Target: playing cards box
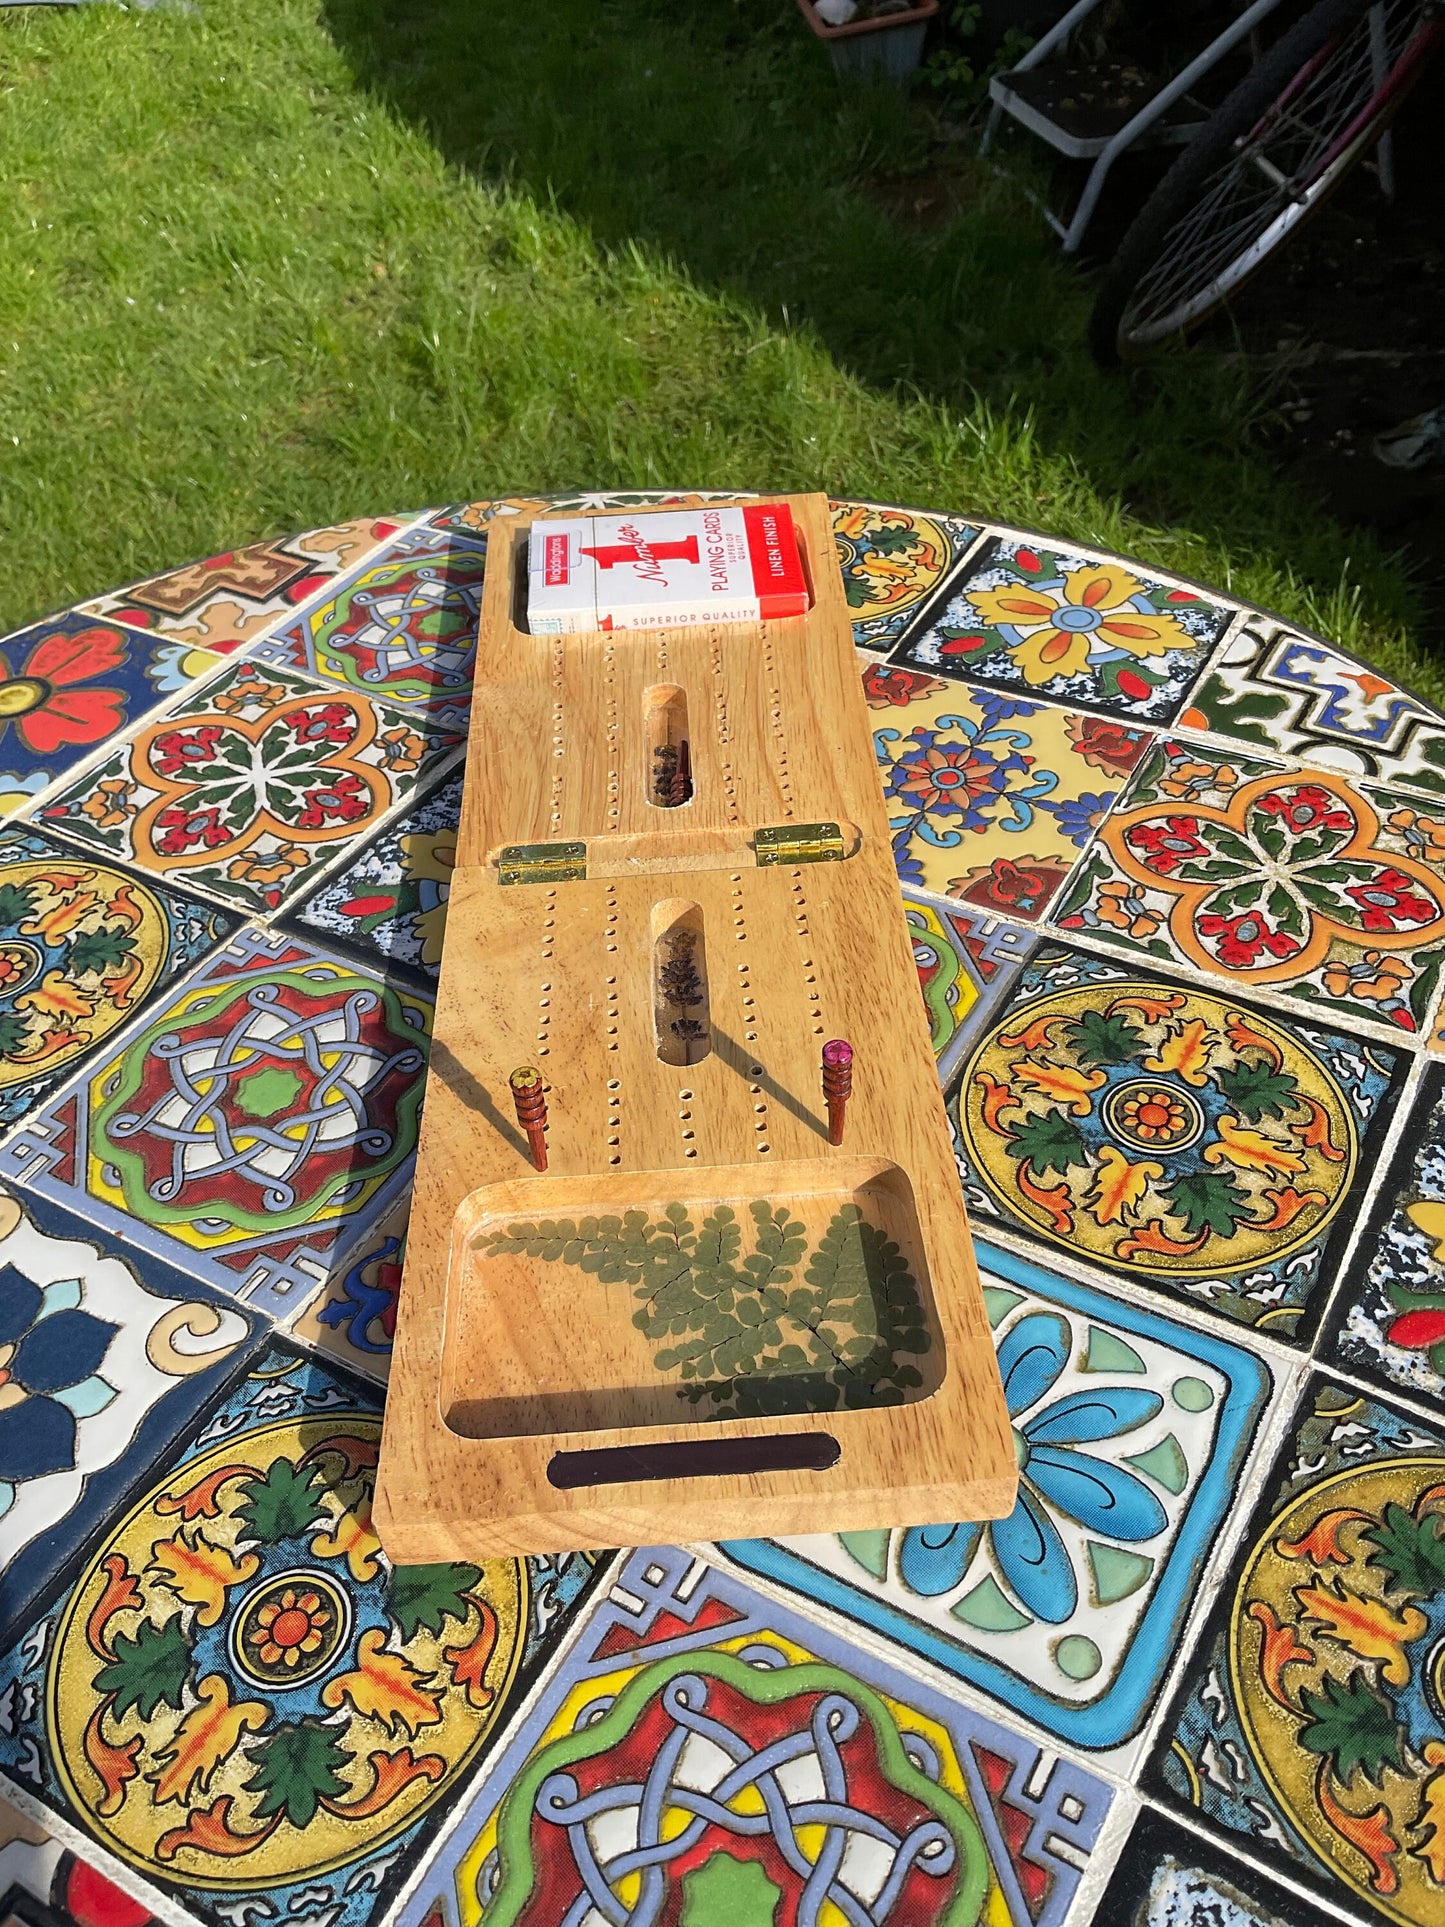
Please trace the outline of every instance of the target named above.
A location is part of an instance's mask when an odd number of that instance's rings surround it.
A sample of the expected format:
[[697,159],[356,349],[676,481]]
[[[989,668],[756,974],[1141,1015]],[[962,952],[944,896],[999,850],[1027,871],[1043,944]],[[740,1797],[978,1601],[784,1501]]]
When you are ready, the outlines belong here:
[[638,514],[626,513],[536,522],[530,530],[528,624],[532,635],[608,630],[670,628],[710,622],[755,622],[805,614],[810,601],[791,514],[787,504],[767,503]]

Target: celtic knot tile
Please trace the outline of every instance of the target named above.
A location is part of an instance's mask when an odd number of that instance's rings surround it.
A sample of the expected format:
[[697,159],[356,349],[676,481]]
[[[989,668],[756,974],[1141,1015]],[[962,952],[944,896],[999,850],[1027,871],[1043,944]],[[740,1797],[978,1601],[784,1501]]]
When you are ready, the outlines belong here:
[[[552,1767],[544,1754],[535,1770],[544,1774],[532,1800],[534,1830],[559,1829],[565,1836],[577,1883],[603,1918],[647,1921],[669,1887],[690,1894],[798,1889],[805,1913],[817,1914],[826,1901],[860,1923],[938,1922],[962,1886],[981,1885],[982,1844],[969,1815],[907,1764],[885,1763],[877,1714],[870,1723],[864,1695],[812,1668],[788,1674],[786,1699],[766,1690],[772,1682],[730,1657],[712,1655],[698,1663],[666,1662],[642,1676],[591,1732],[589,1756]],[[522,1920],[561,1919],[551,1892],[537,1895]],[[548,1847],[539,1848],[554,1888],[566,1864]],[[619,1887],[640,1874],[638,1899],[622,1914]],[[603,1858],[593,1845],[600,1836],[634,1843]],[[534,1866],[517,1861],[518,1886],[534,1882]],[[728,1853],[736,1844],[746,1847],[746,1862]],[[813,1783],[819,1795],[799,1797],[798,1789]],[[758,1855],[760,1835],[772,1852]]]
[[661,1923],[851,1922],[853,1927],[950,1927],[953,1921],[1063,1927],[1112,1795],[1100,1780],[927,1684],[674,1547],[635,1553],[531,1707],[403,1913],[401,1927],[422,1927],[438,1908],[461,1926],[553,1927],[563,1921],[646,1927]]
[[485,557],[484,545],[439,531],[421,530],[402,538],[380,559],[338,585],[334,592],[258,645],[255,659],[300,670],[330,683],[370,691],[406,708],[420,708],[450,723],[465,726],[475,651]]
[[[230,1175],[265,1213],[292,1212],[304,1201],[312,1209],[337,1185],[349,1189],[354,1162],[383,1166],[397,1154],[398,1132],[378,1122],[378,1107],[393,1108],[397,1091],[413,1085],[426,1057],[416,1042],[389,1048],[378,1043],[376,1020],[387,994],[379,986],[338,991],[302,1016],[286,1005],[287,992],[315,987],[294,979],[243,987],[205,999],[185,1025],[168,1016],[165,1030],[150,1035],[146,1055],[132,1059],[97,1116],[97,1127],[119,1155],[133,1148],[148,1199],[190,1215]],[[248,1222],[254,1211],[237,1208]],[[208,1215],[200,1223],[226,1222]]]

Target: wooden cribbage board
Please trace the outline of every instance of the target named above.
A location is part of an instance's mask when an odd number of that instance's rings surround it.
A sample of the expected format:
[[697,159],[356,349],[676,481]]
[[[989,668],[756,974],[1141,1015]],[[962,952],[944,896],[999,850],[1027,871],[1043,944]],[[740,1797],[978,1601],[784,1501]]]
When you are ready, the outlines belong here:
[[[807,617],[757,625],[534,638],[520,627],[529,520],[492,524],[461,823],[375,1504],[377,1531],[398,1563],[1002,1516],[1015,1504],[1015,1458],[897,882],[825,497],[790,498],[815,599]],[[906,1263],[928,1338],[903,1403],[852,1407],[815,1365],[817,1348],[859,1338],[801,1311],[804,1370],[775,1347],[770,1387],[700,1370],[731,1417],[686,1402],[679,1365],[637,1325],[638,1292],[580,1263],[587,1221],[642,1210],[654,1225],[680,1202],[696,1227],[720,1204],[735,1212],[747,1258],[756,1200],[787,1208],[813,1252],[845,1204],[895,1242]],[[535,1174],[513,1111],[508,1074],[533,1064],[547,1083],[549,1170]],[[844,1145],[829,1146],[819,1051],[832,1037],[855,1046]],[[663,808],[657,784],[687,737],[693,798]],[[660,966],[680,955],[688,970],[659,987]]]

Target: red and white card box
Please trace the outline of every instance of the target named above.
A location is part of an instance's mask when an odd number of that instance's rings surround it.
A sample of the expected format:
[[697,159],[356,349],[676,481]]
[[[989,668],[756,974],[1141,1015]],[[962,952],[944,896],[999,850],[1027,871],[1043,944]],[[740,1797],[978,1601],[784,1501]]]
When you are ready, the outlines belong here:
[[532,526],[529,549],[528,627],[534,635],[775,620],[807,614],[811,600],[789,505],[766,503],[649,513],[645,518],[631,513],[543,521]]

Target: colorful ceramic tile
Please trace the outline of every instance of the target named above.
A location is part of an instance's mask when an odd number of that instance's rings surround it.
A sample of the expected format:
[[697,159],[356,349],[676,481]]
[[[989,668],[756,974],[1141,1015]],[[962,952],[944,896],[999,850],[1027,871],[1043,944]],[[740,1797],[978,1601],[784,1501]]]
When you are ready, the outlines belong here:
[[0,1799],[0,1927],[149,1927],[152,1917],[147,1909],[109,1879],[23,1817],[10,1803]]
[[941,1067],[951,1054],[950,1048],[965,1029],[967,1019],[979,1000],[983,986],[963,935],[945,910],[905,897],[905,913],[929,1022],[934,1053]]
[[1149,1807],[1140,1813],[1096,1913],[1098,1927],[1322,1927],[1318,1904],[1286,1890],[1260,1866],[1228,1854]]
[[397,1569],[385,1559],[370,1523],[380,1424],[375,1394],[277,1346],[153,1470],[144,1493],[88,1547],[49,1610],[0,1661],[0,1772],[155,1891],[174,1916],[251,1923],[304,1919],[357,1927],[381,1916],[427,1844],[440,1809],[467,1783],[586,1593],[594,1562],[582,1555],[539,1561],[508,1559]]
[[346,846],[366,838],[422,778],[438,770],[463,740],[463,733],[428,716],[389,707],[363,694],[345,690],[319,691],[313,682],[246,662],[229,669],[192,704],[150,723],[37,813],[40,819],[141,869],[215,894],[256,912],[280,909]]
[[969,1208],[1071,1253],[1291,1342],[1312,1330],[1363,1198],[1409,1064],[1401,1052],[1245,1006],[1235,999],[1053,945],[1041,946],[970,1051],[946,1097]]
[[[1012,980],[1034,940],[975,911],[944,908],[904,894],[904,906],[941,1081],[947,1083],[985,1012],[997,1001]],[[1010,936],[1023,940],[1003,955],[990,954],[995,932],[1008,929]]]
[[1070,1745],[1114,1748],[1137,1731],[1158,1697],[1212,1546],[1226,1523],[1272,1379],[1266,1364],[1236,1346],[1078,1284],[980,1241],[976,1250],[1022,1471],[1018,1507],[1009,1518],[987,1525],[934,1525],[730,1544],[722,1549],[739,1564],[848,1616],[994,1696]]
[[872,650],[888,650],[903,638],[924,603],[980,535],[980,525],[955,518],[869,504],[838,502],[832,503],[834,537],[849,607],[855,612],[853,626],[856,646]]
[[213,556],[81,605],[81,614],[102,616],[174,641],[229,654],[255,640],[342,571],[353,568],[406,525],[407,517],[365,518]]
[[1029,921],[1041,916],[1099,830],[1151,740],[1149,732],[989,690],[968,688],[885,664],[870,664],[863,677],[866,700],[875,713],[874,741],[883,783],[897,871],[904,886]]
[[1172,719],[1230,618],[1232,610],[1188,585],[1166,582],[1120,561],[1051,548],[1031,539],[1001,536],[982,546],[964,565],[895,654],[898,662],[931,672],[1004,686],[1139,718]]
[[295,922],[359,952],[374,966],[379,958],[388,969],[400,963],[435,983],[439,973],[463,786],[460,772],[388,827],[292,914]]
[[431,1002],[285,934],[244,930],[182,984],[155,1002],[146,1017],[19,1125],[0,1150],[0,1172],[33,1193],[69,1205],[117,1236],[279,1317],[302,1305],[365,1237],[398,1195],[409,1191],[425,1072]]
[[41,1200],[0,1192],[0,1587],[0,1643],[10,1628],[26,1624],[26,1609],[87,1534],[103,1522],[157,1453],[242,1359],[254,1340],[256,1321],[166,1265],[137,1255],[81,1219]]
[[1347,1281],[1340,1288],[1321,1356],[1337,1359],[1388,1388],[1397,1387],[1437,1403],[1445,1389],[1445,1069],[1432,1064],[1417,1092]]
[[1328,1378],[1313,1379],[1221,1593],[1211,1624],[1193,1654],[1181,1696],[1164,1722],[1146,1784],[1211,1832],[1344,1907],[1352,1917],[1416,1927],[1438,1927],[1445,1887],[1439,1814],[1445,1753],[1438,1632],[1445,1609],[1445,1433]]
[[1164,742],[1154,748],[1125,807],[1113,814],[1051,919],[1060,930],[1088,930],[1098,941],[1184,964],[1247,989],[1257,988],[1411,1033],[1424,1029],[1437,996],[1445,948],[1445,824],[1420,810],[1421,799],[1356,785],[1330,771],[1299,771],[1236,759],[1188,742]]
[[1445,724],[1438,712],[1342,652],[1267,617],[1248,613],[1193,693],[1178,722],[1270,750],[1297,756],[1343,773],[1437,793],[1445,792]]
[[290,1325],[295,1338],[383,1384],[388,1378],[402,1275],[411,1198],[404,1194],[331,1279],[327,1288]]
[[23,807],[100,745],[192,682],[220,667],[222,657],[180,642],[159,642],[138,636],[123,627],[71,611],[0,639],[0,816]]
[[80,1058],[133,1017],[158,989],[225,939],[240,922],[234,914],[149,883],[24,825],[0,828],[0,1123],[22,1117]]
[[255,646],[253,660],[300,671],[326,682],[369,693],[410,710],[422,710],[446,724],[466,728],[486,556],[484,546],[435,531],[423,531],[423,541],[401,540]]
[[811,1921],[910,1927],[989,1922],[989,1927],[1062,1927],[1113,1798],[1105,1783],[1001,1723],[856,1648],[735,1579],[671,1548],[638,1551],[584,1624],[571,1650],[526,1712],[477,1798],[463,1813],[399,1916],[401,1927],[418,1927],[437,1906],[459,1927],[602,1922],[628,1927],[663,1921],[725,1927]]

